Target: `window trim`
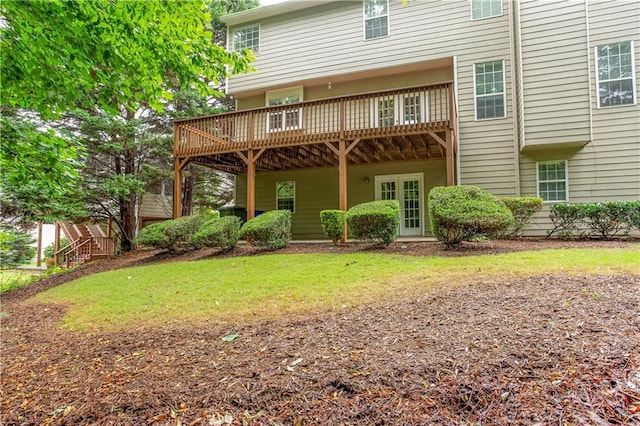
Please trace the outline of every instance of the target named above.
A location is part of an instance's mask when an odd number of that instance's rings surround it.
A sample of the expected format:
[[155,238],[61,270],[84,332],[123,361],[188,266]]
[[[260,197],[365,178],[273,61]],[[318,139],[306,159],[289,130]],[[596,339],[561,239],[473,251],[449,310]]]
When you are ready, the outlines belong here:
[[[606,43],[594,46],[594,68],[596,84],[595,88],[596,92],[597,109],[605,108],[612,108],[629,106],[633,106],[637,105],[636,75],[635,66],[635,61],[634,40],[624,40],[626,41],[621,41]],[[598,47],[627,42],[630,42],[631,62],[633,99],[633,103],[625,104],[602,106],[600,102],[600,81],[598,69]],[[605,80],[608,81],[619,81],[624,79],[618,79],[616,80]]]
[[[399,126],[423,123],[428,123],[429,111],[428,93],[424,91],[404,93],[390,96],[380,96],[370,100],[370,124],[375,128]],[[420,109],[420,120],[405,120],[405,99],[410,98],[419,98],[418,105]],[[380,115],[381,107],[381,101],[390,100],[393,102],[393,108],[388,110],[393,112],[392,120],[394,122],[389,126],[381,125]]]
[[[539,173],[540,169],[539,168],[540,164],[551,163],[557,163],[562,162],[564,163],[565,177],[564,181],[565,185],[565,196],[563,200],[543,200],[543,204],[569,203],[569,179],[568,160],[546,160],[544,161],[536,161],[536,196],[539,198],[543,198],[540,194],[540,182],[541,184]],[[545,180],[544,182],[561,182],[558,180]]]
[[[289,96],[298,96],[300,102],[304,101],[303,95],[304,93],[303,86],[293,86],[286,88],[268,91],[265,92],[265,106],[270,108],[269,102],[273,99],[277,99]],[[273,133],[296,130],[299,130],[303,128],[303,110],[300,106],[298,109],[298,125],[293,127],[288,128],[285,126],[287,109],[282,111],[282,120],[283,126],[279,128],[273,129],[270,128],[270,118],[272,113],[267,110],[265,124],[267,133]]]
[[261,46],[261,27],[259,23],[245,25],[244,26],[233,28],[231,35],[231,52],[240,52],[240,50],[236,49],[235,44],[235,38],[234,36],[236,32],[242,30],[257,26],[258,30],[258,41],[257,50],[249,49],[254,53],[259,53]]
[[[474,121],[483,121],[492,120],[503,119],[508,117],[507,113],[507,109],[506,72],[506,62],[503,58],[502,60],[498,60],[478,62],[473,64],[473,77],[474,99]],[[503,103],[503,107],[504,115],[499,117],[482,118],[478,118],[477,103],[478,96],[477,92],[476,79],[476,65],[481,64],[492,62],[497,62],[502,61],[502,79],[503,89],[502,93]],[[494,96],[497,94],[485,95],[480,95],[481,97],[490,96]]]
[[469,5],[470,3],[470,12],[471,20],[474,21],[479,21],[492,18],[499,17],[504,15],[504,8],[503,1],[499,0],[500,4],[500,13],[496,15],[492,15],[478,18],[474,18],[473,13],[473,5],[474,1],[483,1],[481,0],[470,0]]
[[379,18],[385,16],[387,21],[387,34],[383,36],[380,36],[372,38],[366,38],[366,23],[367,19],[375,19],[373,18],[366,18],[365,11],[365,0],[363,0],[362,5],[362,15],[363,21],[362,25],[363,31],[363,39],[366,43],[366,41],[377,40],[382,38],[389,37],[391,33],[390,22],[390,9],[389,0],[385,0],[387,4],[387,11],[386,15],[376,16],[375,18]]
[[278,201],[281,199],[286,199],[284,198],[279,198],[278,189],[278,185],[287,183],[291,182],[293,186],[293,197],[292,195],[293,207],[290,213],[294,214],[296,210],[296,182],[292,180],[289,180],[285,181],[280,181],[276,182],[275,189],[275,206],[276,210],[279,210],[279,205]]

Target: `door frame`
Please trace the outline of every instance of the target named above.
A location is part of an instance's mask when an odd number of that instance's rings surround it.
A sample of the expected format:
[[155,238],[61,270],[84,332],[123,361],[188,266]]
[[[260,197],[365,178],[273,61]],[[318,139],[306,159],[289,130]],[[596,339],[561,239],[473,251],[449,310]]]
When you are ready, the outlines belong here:
[[[381,196],[380,183],[395,180],[396,184],[396,195],[399,202],[401,211],[400,224],[398,231],[399,236],[425,236],[425,226],[426,218],[424,188],[424,175],[423,171],[418,173],[407,173],[384,175],[374,175],[374,184],[375,200],[380,200]],[[401,187],[401,183],[406,180],[418,180],[420,219],[420,235],[403,235],[401,232],[404,226],[404,208],[399,191],[405,190]]]

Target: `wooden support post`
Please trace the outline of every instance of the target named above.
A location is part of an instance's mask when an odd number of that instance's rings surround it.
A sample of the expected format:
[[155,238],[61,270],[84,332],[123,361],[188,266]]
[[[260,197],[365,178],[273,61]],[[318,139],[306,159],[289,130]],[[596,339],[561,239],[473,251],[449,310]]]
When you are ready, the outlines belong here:
[[38,228],[37,247],[36,266],[40,267],[42,262],[42,236],[43,226],[43,222],[42,220],[38,222]]
[[54,265],[57,266],[59,265],[59,256],[58,252],[60,249],[60,225],[58,221],[57,220],[55,224],[54,241]]
[[[347,157],[346,159],[347,149],[345,139],[341,139],[339,142],[338,154],[339,160],[339,209],[343,211],[347,211],[348,207],[347,188]],[[342,243],[345,243],[347,238],[347,227],[345,222],[344,234],[341,240]]]
[[246,161],[247,165],[247,220],[252,220],[255,216],[255,167],[254,152],[251,148],[247,153]]
[[179,158],[174,158],[174,180],[173,203],[173,219],[181,217],[182,211],[182,166]]
[[446,130],[446,168],[447,182],[447,186],[451,186],[455,185],[455,160],[453,139],[452,134],[452,130]]

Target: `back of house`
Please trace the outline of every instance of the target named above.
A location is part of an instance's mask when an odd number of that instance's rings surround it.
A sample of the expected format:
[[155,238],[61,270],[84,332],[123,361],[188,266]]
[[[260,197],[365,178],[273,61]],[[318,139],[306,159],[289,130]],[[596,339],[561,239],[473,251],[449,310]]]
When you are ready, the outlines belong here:
[[177,174],[190,161],[236,174],[236,201],[252,213],[286,207],[293,212],[293,236],[298,239],[322,238],[319,213],[323,209],[345,208],[374,199],[399,199],[402,211],[400,236],[429,236],[426,197],[432,187],[457,184],[477,185],[496,195],[541,196],[546,206],[528,232],[543,235],[548,226],[548,210],[550,203],[640,199],[640,112],[636,71],[640,54],[640,2],[631,1],[385,0],[332,1],[328,0],[290,1],[226,16],[229,50],[253,50],[255,72],[233,77],[228,83],[228,92],[235,100],[237,112],[176,122]]

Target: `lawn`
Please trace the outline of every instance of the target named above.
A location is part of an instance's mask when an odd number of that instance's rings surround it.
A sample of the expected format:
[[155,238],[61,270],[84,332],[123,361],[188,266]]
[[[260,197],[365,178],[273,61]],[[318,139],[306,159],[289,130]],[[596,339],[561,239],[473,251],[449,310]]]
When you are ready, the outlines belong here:
[[31,283],[39,277],[36,275],[30,273],[11,270],[0,270],[0,294],[8,291],[17,289],[25,286]]
[[311,313],[319,313],[393,298],[416,290],[420,291],[454,286],[460,283],[497,278],[504,280],[553,273],[613,275],[627,273],[640,274],[640,250],[637,246],[631,249],[574,249],[530,251],[492,255],[450,258],[442,257],[420,257],[371,253],[325,254],[283,254],[212,259],[187,262],[175,262],[115,270],[88,276],[41,293],[34,300],[38,302],[58,302],[71,305],[62,321],[64,327],[75,330],[120,330],[134,325],[155,326],[168,323],[193,324],[206,320],[221,322],[244,319],[259,320]]

